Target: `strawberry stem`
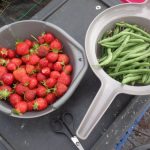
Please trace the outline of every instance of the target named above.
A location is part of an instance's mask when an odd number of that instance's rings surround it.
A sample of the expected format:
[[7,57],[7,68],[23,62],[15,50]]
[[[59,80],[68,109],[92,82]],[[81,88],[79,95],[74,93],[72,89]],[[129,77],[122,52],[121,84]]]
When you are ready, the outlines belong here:
[[12,113],[18,115],[22,115],[22,113],[19,113],[21,112],[15,109],[12,109]]

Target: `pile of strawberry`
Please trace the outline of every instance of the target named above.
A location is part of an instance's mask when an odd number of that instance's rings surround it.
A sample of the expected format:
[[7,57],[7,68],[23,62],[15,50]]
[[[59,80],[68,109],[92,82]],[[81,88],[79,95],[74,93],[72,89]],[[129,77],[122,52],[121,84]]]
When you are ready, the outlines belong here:
[[17,114],[21,114],[30,111],[38,111],[43,110],[53,103],[66,92],[71,82],[71,75],[73,68],[69,61],[69,57],[64,53],[62,44],[53,34],[49,33],[44,33],[36,38],[32,35],[31,35],[34,40],[27,39],[23,41],[17,41],[16,44],[15,50],[9,49],[4,47],[0,48],[0,100],[7,100],[11,104],[13,108],[13,112]]

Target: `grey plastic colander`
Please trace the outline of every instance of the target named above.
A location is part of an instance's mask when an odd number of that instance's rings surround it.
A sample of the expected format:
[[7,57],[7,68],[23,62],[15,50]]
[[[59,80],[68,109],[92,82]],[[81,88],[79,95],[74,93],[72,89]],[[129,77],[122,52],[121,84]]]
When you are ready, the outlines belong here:
[[88,110],[83,119],[76,133],[78,137],[82,139],[86,139],[92,131],[96,125],[102,117],[116,96],[120,93],[125,93],[135,95],[145,95],[150,94],[150,85],[146,86],[134,86],[124,85],[110,77],[103,69],[99,67],[95,67],[96,64],[98,64],[97,59],[98,59],[100,54],[99,49],[97,43],[104,33],[112,28],[116,22],[124,21],[127,22],[137,24],[144,28],[148,31],[150,31],[150,0],[148,0],[141,4],[122,4],[108,9],[98,15],[93,21],[90,25],[87,32],[85,40],[85,47],[86,53],[90,66],[94,72],[101,82],[101,86],[91,105]]
[[26,21],[21,21],[10,24],[0,28],[0,47],[6,47],[11,48],[15,46],[15,43],[16,39],[23,39],[27,38],[29,39],[31,34],[35,36],[39,35],[43,32],[52,32],[56,37],[62,41],[64,47],[64,51],[69,55],[71,63],[73,66],[72,82],[67,92],[52,105],[51,105],[46,109],[42,111],[36,112],[28,112],[22,115],[16,115],[12,113],[12,107],[8,104],[6,102],[0,101],[0,111],[5,113],[6,114],[14,117],[23,118],[32,118],[42,116],[51,112],[52,112],[57,109],[65,103],[73,93],[77,87],[84,75],[88,67],[86,58],[85,56],[83,47],[74,39],[59,27],[53,24],[46,22],[34,20],[24,20]]

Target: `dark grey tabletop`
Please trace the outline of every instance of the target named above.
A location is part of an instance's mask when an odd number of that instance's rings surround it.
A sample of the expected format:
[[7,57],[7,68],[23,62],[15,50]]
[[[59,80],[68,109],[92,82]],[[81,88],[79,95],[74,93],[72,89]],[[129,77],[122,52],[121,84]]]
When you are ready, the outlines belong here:
[[[13,118],[4,115],[4,114],[0,113],[0,123],[1,121],[0,130],[0,134],[6,138],[13,147],[17,150],[74,150],[76,149],[72,143],[65,136],[61,135],[57,135],[54,133],[52,131],[49,124],[51,118],[61,111],[66,110],[72,113],[74,117],[75,121],[75,128],[77,128],[86,112],[100,86],[100,82],[97,78],[92,72],[90,68],[89,68],[85,76],[75,92],[65,105],[59,110],[51,114],[38,118],[25,120]],[[62,5],[56,10],[43,20],[53,23],[57,25],[66,31],[72,36],[80,43],[84,46],[84,40],[87,29],[90,23],[94,18],[95,16],[108,7],[109,6],[97,0],[69,0]],[[115,100],[105,115],[94,130],[90,136],[87,140],[81,142],[86,150],[90,150],[90,149],[97,140],[106,130],[117,116],[126,106],[131,100],[132,96],[124,95],[119,95]],[[43,11],[34,17],[34,19],[41,19],[40,16],[45,16],[46,11]],[[100,5],[102,7],[100,10],[96,10],[96,5]],[[113,0],[111,4],[116,4],[117,1],[114,3]],[[107,0],[107,4],[110,2]],[[2,147],[0,150],[3,150]]]

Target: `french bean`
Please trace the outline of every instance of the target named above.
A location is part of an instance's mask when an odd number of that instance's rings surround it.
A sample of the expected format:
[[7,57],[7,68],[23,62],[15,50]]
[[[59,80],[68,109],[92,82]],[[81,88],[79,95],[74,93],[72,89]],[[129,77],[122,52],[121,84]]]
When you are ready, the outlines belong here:
[[141,75],[138,76],[128,77],[122,80],[122,83],[125,84],[135,81],[139,80],[140,78],[141,80]]

